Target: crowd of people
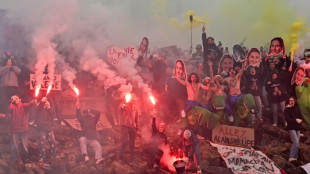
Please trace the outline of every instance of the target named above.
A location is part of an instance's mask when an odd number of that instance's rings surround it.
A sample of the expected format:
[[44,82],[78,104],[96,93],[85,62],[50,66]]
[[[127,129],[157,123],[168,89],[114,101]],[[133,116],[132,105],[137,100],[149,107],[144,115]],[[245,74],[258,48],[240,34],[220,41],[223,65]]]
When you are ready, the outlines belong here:
[[[291,58],[286,51],[283,39],[279,37],[273,38],[270,42],[269,50],[261,50],[257,48],[248,48],[242,45],[237,45],[231,55],[227,48],[223,49],[222,42],[216,45],[213,37],[207,37],[204,26],[202,32],[202,44],[197,44],[195,53],[178,50],[176,54],[166,51],[159,52],[158,50],[150,51],[148,38],[144,37],[138,50],[138,57],[135,67],[146,84],[151,88],[153,93],[158,99],[158,113],[154,114],[152,118],[153,142],[149,151],[152,157],[154,166],[158,166],[163,152],[160,148],[160,144],[167,144],[167,138],[164,132],[167,123],[177,123],[185,118],[192,107],[198,106],[214,112],[213,104],[215,96],[222,96],[225,102],[224,113],[228,125],[234,121],[232,109],[237,101],[245,94],[251,94],[255,102],[255,110],[250,121],[247,126],[251,127],[254,122],[265,122],[269,120],[268,115],[263,115],[263,109],[272,111],[271,124],[276,128],[279,124],[279,117],[283,119],[282,125],[287,127],[293,143],[289,160],[296,160],[298,156],[298,144],[300,136],[300,128],[305,110],[300,111],[297,100],[299,93],[295,92],[295,88],[305,85],[307,81],[305,77],[309,77],[310,71],[305,65],[310,64],[310,52],[305,51],[304,56]],[[52,128],[53,121],[63,122],[60,110],[59,97],[67,88],[63,86],[62,91],[55,91],[47,97],[42,96],[32,100],[33,93],[29,87],[31,70],[21,62],[14,58],[11,53],[7,52],[2,57],[4,62],[0,69],[0,109],[1,117],[10,116],[10,130],[12,138],[12,151],[15,157],[22,160],[22,156],[18,150],[17,138],[21,140],[23,149],[26,155],[28,151],[27,145],[29,125],[36,124],[39,134],[40,162],[44,162],[46,158],[44,148],[48,139],[52,156],[56,158],[56,142]],[[137,98],[143,100],[143,95],[137,86],[133,87],[131,102],[122,103],[121,94],[117,93],[120,86],[112,86],[107,89],[93,90],[86,90],[95,86],[98,79],[91,73],[80,71],[76,83],[81,89],[81,96],[103,96],[110,103],[106,105],[106,115],[112,126],[120,125],[122,138],[120,153],[120,160],[124,155],[127,143],[130,147],[130,161],[134,160],[135,137],[137,132],[143,123],[139,123],[139,116],[147,114],[142,103],[137,104]],[[100,164],[103,160],[102,155],[102,149],[97,137],[96,125],[100,116],[100,111],[86,110],[81,113],[79,101],[76,102],[76,115],[82,129],[81,136],[79,140],[84,161],[90,160],[87,154],[87,145],[91,146],[95,152],[96,163]],[[194,158],[198,167],[198,172],[201,172],[199,165],[199,140],[195,131],[189,127],[180,131],[179,151],[187,157]],[[78,59],[72,59],[72,54],[61,52],[59,54],[67,55],[66,61],[68,65],[78,69],[77,63]],[[157,129],[156,122],[157,116],[166,122],[161,122]]]

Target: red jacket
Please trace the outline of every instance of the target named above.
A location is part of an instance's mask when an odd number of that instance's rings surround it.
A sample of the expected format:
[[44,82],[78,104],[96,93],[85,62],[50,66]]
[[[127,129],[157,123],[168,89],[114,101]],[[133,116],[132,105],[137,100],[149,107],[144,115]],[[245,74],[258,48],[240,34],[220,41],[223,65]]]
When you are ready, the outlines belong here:
[[9,107],[9,111],[11,114],[10,125],[10,129],[12,133],[16,133],[28,131],[28,126],[29,116],[27,112],[30,108],[32,105],[32,103],[21,103],[21,102],[18,104],[10,104]]

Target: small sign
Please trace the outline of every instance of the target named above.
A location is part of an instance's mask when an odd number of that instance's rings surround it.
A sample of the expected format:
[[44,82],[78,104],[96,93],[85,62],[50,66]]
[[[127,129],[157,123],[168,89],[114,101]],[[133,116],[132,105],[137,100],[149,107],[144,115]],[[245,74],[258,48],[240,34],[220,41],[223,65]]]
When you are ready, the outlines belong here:
[[[53,83],[51,91],[52,90],[61,90],[61,75],[56,75],[58,74],[54,75]],[[47,90],[51,80],[47,74],[45,74],[44,73],[42,82],[41,87],[40,89],[43,90]],[[30,74],[30,90],[34,90],[36,88],[38,81],[37,83],[36,75],[34,74]]]
[[138,53],[136,48],[132,46],[128,46],[128,47],[122,49],[118,47],[114,46],[108,49],[107,58],[108,62],[109,62],[114,65],[118,64],[118,62],[122,59],[126,58],[130,58],[134,60],[136,60],[138,57]]
[[237,126],[220,125],[218,124],[212,131],[212,141],[216,143],[234,145],[238,145],[244,147],[250,147],[254,146],[254,129],[250,128],[236,127]]

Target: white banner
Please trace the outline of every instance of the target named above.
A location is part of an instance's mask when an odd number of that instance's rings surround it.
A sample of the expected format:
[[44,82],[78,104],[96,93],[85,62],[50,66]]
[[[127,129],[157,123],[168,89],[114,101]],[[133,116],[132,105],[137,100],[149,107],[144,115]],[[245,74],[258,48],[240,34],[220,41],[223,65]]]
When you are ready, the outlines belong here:
[[[231,169],[233,173],[238,174],[281,174],[281,173],[280,169],[276,167],[273,161],[266,156],[263,152],[239,147],[229,146],[212,143],[211,144],[212,146],[217,148],[218,151],[222,158],[225,162],[227,166],[227,167]],[[282,173],[286,173],[283,170]]]
[[118,47],[114,46],[108,49],[107,58],[108,62],[109,62],[114,65],[118,64],[118,62],[122,59],[126,58],[130,58],[134,60],[136,60],[138,57],[138,52],[136,48],[132,46],[128,46],[128,47],[122,49]]
[[[61,75],[55,74],[54,76],[52,88],[51,90],[61,90]],[[47,90],[51,80],[49,78],[47,74],[45,75],[43,75],[43,77],[41,87],[40,89],[43,90]],[[36,85],[37,87],[37,82],[36,75],[34,74],[30,74],[30,88],[31,90],[35,89]]]

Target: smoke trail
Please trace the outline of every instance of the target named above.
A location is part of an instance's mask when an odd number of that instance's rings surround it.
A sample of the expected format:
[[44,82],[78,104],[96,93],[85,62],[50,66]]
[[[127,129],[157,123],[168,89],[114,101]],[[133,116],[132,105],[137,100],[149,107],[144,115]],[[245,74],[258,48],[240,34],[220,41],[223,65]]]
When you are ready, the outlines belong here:
[[149,95],[151,94],[151,89],[143,80],[141,76],[140,76],[138,71],[135,67],[136,62],[133,59],[129,58],[122,58],[116,66],[115,64],[115,66],[120,74],[121,75],[125,78],[129,79],[133,84],[137,85],[138,88],[143,89],[143,91]]
[[104,61],[98,57],[96,52],[90,45],[86,45],[88,46],[85,46],[81,56],[80,59],[80,66],[82,70],[90,72],[97,77],[99,81],[104,81],[104,88],[106,89],[114,85],[121,85],[120,90],[121,93],[131,92],[132,86],[128,83],[127,85],[127,80],[121,76],[117,75],[115,71],[111,70],[111,67]]
[[[64,1],[56,0],[54,1],[49,1],[43,5],[47,7],[46,12],[40,15],[44,15],[43,16],[40,22],[40,25],[36,28],[32,37],[32,46],[36,54],[37,63],[35,65],[36,71],[35,73],[37,77],[37,81],[39,85],[42,83],[42,73],[46,65],[48,65],[48,76],[50,80],[50,85],[52,85],[54,77],[55,71],[55,65],[57,53],[56,48],[56,44],[52,42],[56,35],[62,33],[67,29],[67,25],[71,23],[72,17],[75,12],[75,5],[74,1],[67,1],[64,5]],[[64,9],[63,6],[67,6],[71,8]],[[57,13],[55,13],[54,9],[57,9]],[[51,10],[51,6],[55,8]]]

